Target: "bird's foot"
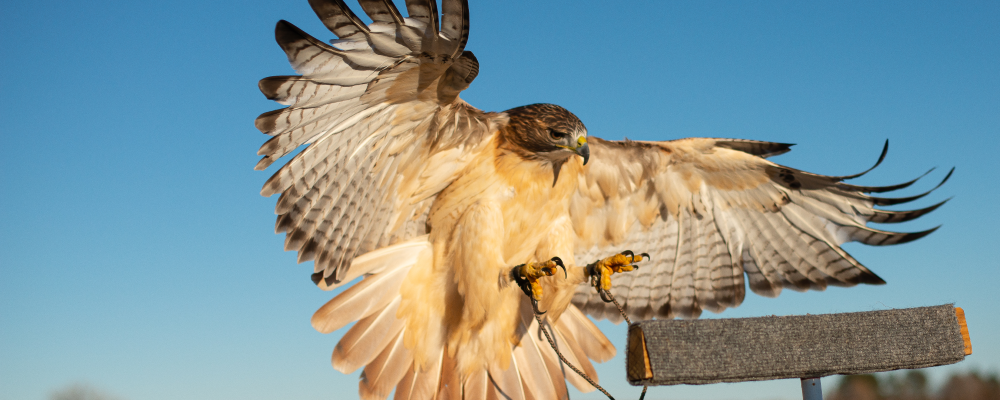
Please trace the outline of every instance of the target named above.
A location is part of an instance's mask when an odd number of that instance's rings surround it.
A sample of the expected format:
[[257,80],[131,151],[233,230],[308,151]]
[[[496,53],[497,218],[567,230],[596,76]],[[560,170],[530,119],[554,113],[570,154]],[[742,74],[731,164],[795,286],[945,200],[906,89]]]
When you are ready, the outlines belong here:
[[541,277],[551,276],[556,273],[556,266],[561,267],[566,275],[566,269],[562,261],[559,257],[555,257],[545,262],[521,264],[515,267],[511,270],[511,277],[521,289],[530,299],[535,313],[540,315],[545,313],[538,310],[538,302],[541,298],[543,293],[542,287],[538,281]]
[[621,253],[600,260],[587,266],[587,271],[590,276],[591,284],[598,292],[605,302],[610,302],[611,274],[637,270],[639,266],[635,264],[642,261],[644,257],[647,261],[651,257],[646,253],[642,253],[637,256],[630,250],[626,250]]

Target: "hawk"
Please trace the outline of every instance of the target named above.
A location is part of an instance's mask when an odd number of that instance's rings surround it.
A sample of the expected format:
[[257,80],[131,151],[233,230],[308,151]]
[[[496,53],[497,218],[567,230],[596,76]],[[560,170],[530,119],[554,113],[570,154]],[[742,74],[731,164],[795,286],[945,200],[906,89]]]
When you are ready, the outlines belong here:
[[[703,310],[717,312],[741,304],[747,286],[758,295],[777,296],[784,287],[799,291],[884,282],[839,247],[847,240],[882,246],[914,240],[932,232],[898,233],[869,228],[865,224],[909,221],[933,210],[939,205],[912,211],[883,211],[874,206],[900,204],[920,197],[886,198],[869,195],[908,187],[912,182],[880,188],[843,183],[856,176],[822,176],[774,164],[765,158],[788,151],[791,145],[749,140],[694,138],[660,142],[608,141],[589,136],[585,125],[570,111],[552,104],[534,104],[499,112],[480,111],[458,97],[478,75],[479,63],[466,46],[469,30],[468,0],[442,0],[440,16],[434,0],[406,0],[407,18],[388,0],[359,0],[372,23],[365,25],[342,0],[309,0],[314,12],[338,39],[325,44],[286,21],[277,22],[276,40],[299,75],[267,77],[258,84],[265,96],[288,107],[258,116],[255,127],[271,137],[259,150],[258,171],[302,148],[263,185],[262,196],[278,194],[276,232],[285,232],[285,249],[298,251],[298,262],[314,261],[313,281],[324,291],[354,282],[318,310],[311,321],[324,334],[356,322],[335,346],[333,368],[348,374],[362,367],[360,397],[382,400],[395,390],[395,399],[566,398],[568,382],[585,392],[592,389],[581,377],[567,373],[539,331],[542,321],[569,362],[596,379],[591,360],[602,362],[614,356],[615,348],[587,317],[620,319],[617,309],[601,300],[600,292],[610,290],[632,318],[697,318]],[[639,270],[625,274],[640,257],[614,255],[630,248],[650,255]]]

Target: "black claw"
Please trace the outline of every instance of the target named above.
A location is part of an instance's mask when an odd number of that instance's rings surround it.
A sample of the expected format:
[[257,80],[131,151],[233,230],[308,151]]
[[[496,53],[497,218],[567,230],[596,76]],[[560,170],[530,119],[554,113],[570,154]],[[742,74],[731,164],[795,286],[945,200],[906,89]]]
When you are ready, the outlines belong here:
[[629,259],[634,259],[634,253],[630,250],[626,250],[622,252],[619,254],[625,255],[627,255],[631,258]]
[[551,260],[564,270],[564,278],[568,278],[568,273],[565,266],[564,265],[562,260],[558,257],[552,257]]
[[641,253],[640,256],[645,258],[647,260],[651,260],[651,258],[648,253]]
[[609,292],[602,289],[598,289],[598,292],[603,302],[608,303],[612,301],[613,300],[609,297],[610,293]]
[[532,297],[529,296],[533,309],[534,313],[537,315],[543,315],[547,312],[540,311],[538,308],[538,304],[537,300]]
[[[530,300],[533,310],[538,315],[544,315],[545,312],[538,310],[538,301],[534,298],[530,283],[527,278],[521,275],[520,271],[526,264],[521,264],[511,270],[511,277],[522,291]],[[559,265],[562,266],[562,261],[556,258]]]

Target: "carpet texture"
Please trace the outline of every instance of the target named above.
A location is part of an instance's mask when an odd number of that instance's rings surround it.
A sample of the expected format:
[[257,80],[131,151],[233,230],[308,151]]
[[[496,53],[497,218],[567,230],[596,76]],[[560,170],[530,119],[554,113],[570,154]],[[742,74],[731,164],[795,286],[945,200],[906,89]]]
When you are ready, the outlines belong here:
[[701,384],[825,376],[837,374],[860,374],[891,370],[920,368],[955,363],[965,358],[965,347],[955,309],[951,304],[931,307],[837,314],[729,319],[677,320],[655,320],[638,322],[630,326],[627,362],[630,384],[637,385]]

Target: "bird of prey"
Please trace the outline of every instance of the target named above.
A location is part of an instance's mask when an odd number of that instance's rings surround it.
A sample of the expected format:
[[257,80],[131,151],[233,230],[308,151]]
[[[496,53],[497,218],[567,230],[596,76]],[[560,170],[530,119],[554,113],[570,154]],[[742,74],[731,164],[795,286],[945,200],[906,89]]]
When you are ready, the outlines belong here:
[[822,176],[774,164],[765,158],[788,151],[791,145],[749,140],[694,138],[660,142],[608,141],[591,136],[576,115],[554,104],[534,104],[499,112],[480,111],[458,97],[479,74],[477,57],[465,49],[469,32],[468,0],[442,0],[440,13],[434,0],[406,0],[406,18],[390,0],[360,0],[360,6],[373,22],[367,25],[341,0],[309,0],[314,12],[337,38],[327,45],[284,20],[276,25],[276,40],[299,75],[264,78],[258,85],[267,98],[288,106],[257,117],[256,128],[273,137],[259,149],[258,171],[302,148],[263,185],[262,196],[278,194],[276,231],[286,233],[285,249],[298,251],[298,262],[314,261],[313,281],[324,291],[354,282],[315,313],[311,324],[325,334],[354,323],[334,348],[332,366],[345,374],[361,368],[360,397],[380,400],[394,392],[397,399],[468,398],[565,399],[568,382],[584,392],[592,389],[585,380],[567,371],[540,332],[536,310],[566,359],[596,380],[591,360],[602,362],[614,356],[615,348],[587,317],[620,319],[617,309],[601,300],[609,289],[632,318],[695,318],[704,310],[718,312],[743,302],[746,286],[759,295],[777,296],[783,288],[803,290],[884,282],[839,247],[848,240],[883,246],[917,239],[931,232],[897,233],[868,228],[865,224],[910,221],[940,206],[911,211],[884,211],[873,207],[901,203],[920,197],[886,198],[869,195],[909,186],[864,187],[843,183],[854,176]]

